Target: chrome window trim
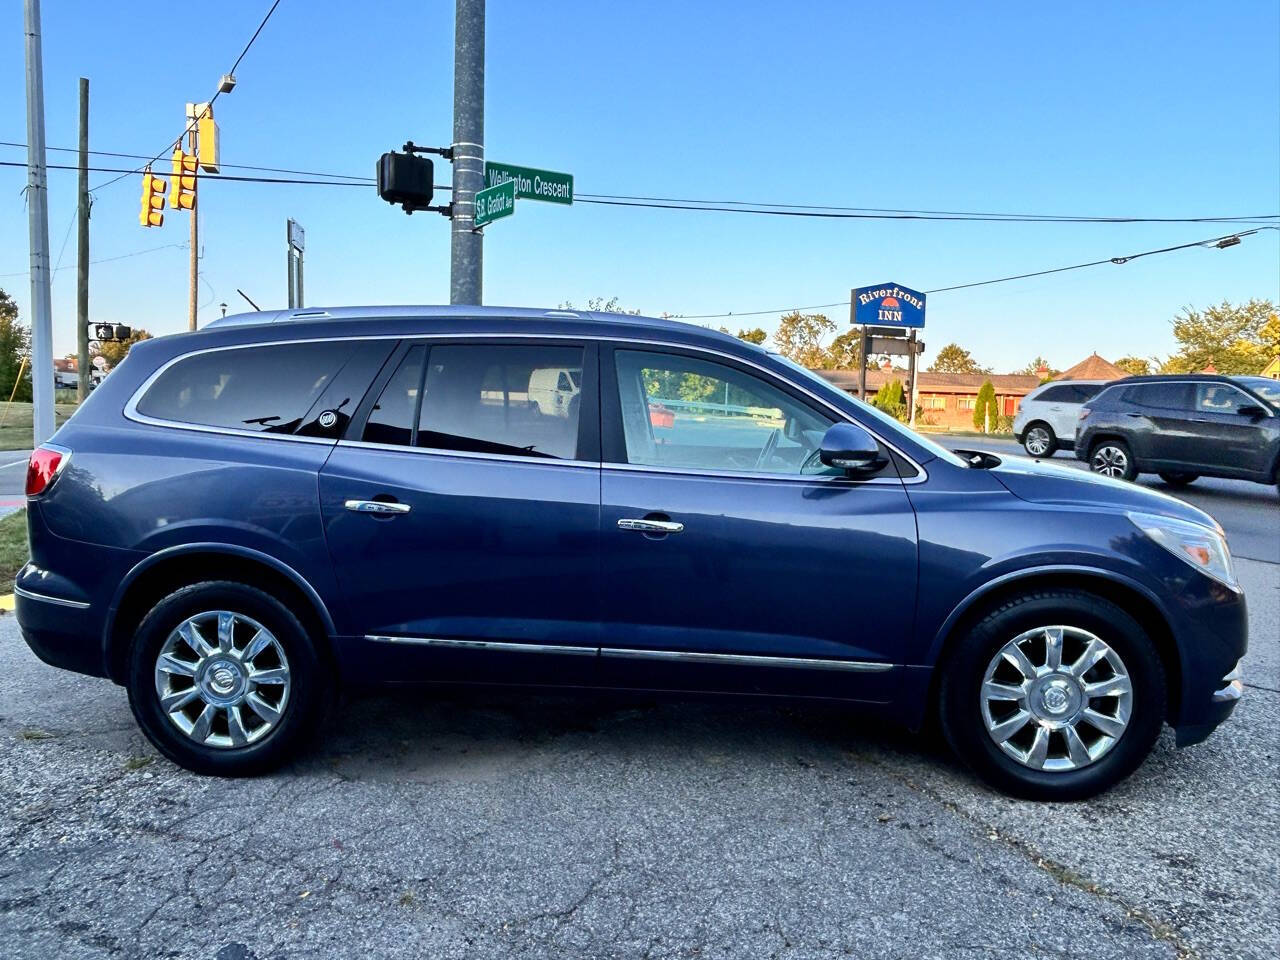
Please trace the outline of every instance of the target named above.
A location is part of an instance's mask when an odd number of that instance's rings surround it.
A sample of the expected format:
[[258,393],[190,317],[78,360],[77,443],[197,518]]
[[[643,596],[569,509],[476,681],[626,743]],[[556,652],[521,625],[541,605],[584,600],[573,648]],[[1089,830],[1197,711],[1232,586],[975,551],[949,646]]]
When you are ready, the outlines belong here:
[[405,454],[424,454],[459,459],[474,459],[526,463],[553,466],[585,467],[598,470],[602,464],[596,461],[564,460],[551,457],[544,457],[509,454],[495,454],[426,447],[413,447],[406,445],[366,441],[338,440],[337,446],[347,448],[356,448],[395,452]]
[[891,671],[896,665],[882,662],[740,654],[725,654],[712,652],[563,645],[408,636],[366,635],[364,640],[382,643],[500,652],[544,653],[622,659],[638,659],[712,663],[728,665],[763,666],[804,669],[835,670],[878,673]]
[[439,638],[379,635],[366,635],[364,639],[372,642],[408,645],[441,647],[482,651],[544,653],[585,656],[598,656],[598,646],[579,646],[476,640],[466,640]]
[[881,662],[741,654],[728,654],[708,652],[602,647],[599,655],[606,658],[660,660],[688,662],[701,662],[731,665],[758,666],[862,672],[886,672],[894,669],[894,664]]
[[30,591],[15,585],[13,593],[26,599],[78,609],[86,609],[90,608],[90,603],[65,599]]
[[785,474],[761,472],[704,469],[699,472],[686,468],[652,465],[603,463],[599,465],[602,469],[635,473],[654,473],[707,479],[784,481],[795,483],[845,484],[852,486],[881,485],[894,485],[923,482],[923,477],[901,479],[897,477],[877,477],[861,480],[842,475],[802,474]]
[[[784,384],[830,411],[839,422],[855,422],[844,412],[816,393],[749,359],[709,347],[666,340],[596,334],[567,334],[540,332],[500,332],[484,333],[434,332],[418,334],[413,333],[324,336],[221,345],[193,350],[172,357],[146,378],[131,396],[123,411],[126,418],[147,425],[206,433],[295,442],[364,446],[367,442],[296,436],[186,423],[147,416],[136,411],[138,403],[152,385],[167,369],[183,359],[210,352],[318,342],[395,340],[400,341],[445,340],[559,340],[613,344],[631,344],[693,351],[739,363],[755,370],[770,380]],[[913,467],[916,476],[872,478],[859,483],[900,483],[906,485],[926,482],[928,474],[924,467],[864,422],[856,421],[859,425]],[[488,459],[598,466],[597,462],[559,461],[545,458],[490,454],[477,455],[461,451],[442,451],[447,455]],[[727,473],[664,468],[662,472],[674,472],[689,476],[726,477]],[[811,478],[772,474],[754,474],[749,478],[811,482]],[[413,448],[389,444],[368,444],[373,447],[434,452],[429,448]],[[654,468],[628,464],[602,464],[606,467],[649,470]]]

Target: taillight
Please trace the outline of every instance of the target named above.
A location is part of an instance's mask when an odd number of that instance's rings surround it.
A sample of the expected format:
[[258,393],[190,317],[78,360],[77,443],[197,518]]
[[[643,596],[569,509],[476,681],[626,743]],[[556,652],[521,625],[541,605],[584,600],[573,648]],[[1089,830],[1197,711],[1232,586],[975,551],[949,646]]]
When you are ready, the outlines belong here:
[[25,492],[28,497],[37,496],[45,492],[68,463],[71,455],[71,450],[52,444],[46,444],[37,448],[32,452],[28,465]]
[[1090,408],[1086,407],[1082,407],[1079,412],[1078,419],[1082,421],[1088,417],[1091,412]]

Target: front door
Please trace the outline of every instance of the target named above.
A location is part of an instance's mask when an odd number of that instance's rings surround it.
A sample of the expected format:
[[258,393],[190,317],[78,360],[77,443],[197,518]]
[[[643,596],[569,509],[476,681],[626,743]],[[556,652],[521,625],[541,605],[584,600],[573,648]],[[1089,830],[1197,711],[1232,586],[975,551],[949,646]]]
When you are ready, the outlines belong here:
[[[587,679],[598,645],[598,514],[599,480],[595,346],[578,343],[476,340],[405,343],[369,393],[347,439],[338,444],[318,478],[327,542],[346,605],[344,631],[377,673],[408,679],[456,679],[576,682]],[[539,383],[557,384],[562,375],[575,386],[561,402],[539,395]]]
[[856,482],[819,463],[816,452],[833,413],[750,365],[691,351],[617,349],[601,360],[606,461],[602,477],[602,673],[607,682],[636,687],[711,689],[836,696],[884,702],[894,697],[901,652],[913,628],[917,574],[916,525],[904,487],[891,467],[883,476]]
[[[1266,426],[1272,421],[1260,402],[1232,385],[1219,382],[1199,382],[1194,385],[1195,405],[1188,426],[1187,458],[1191,463],[1209,466],[1220,472],[1247,475],[1265,474],[1271,465],[1266,460],[1270,453]],[[1241,414],[1238,410],[1247,406],[1263,408],[1263,416]]]

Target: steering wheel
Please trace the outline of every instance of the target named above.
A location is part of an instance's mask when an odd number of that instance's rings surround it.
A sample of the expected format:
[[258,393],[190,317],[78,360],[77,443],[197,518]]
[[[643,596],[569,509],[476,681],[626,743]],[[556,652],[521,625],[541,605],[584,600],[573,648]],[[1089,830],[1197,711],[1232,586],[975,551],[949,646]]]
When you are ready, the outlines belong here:
[[769,461],[776,449],[779,441],[782,436],[782,429],[774,428],[770,434],[753,468],[759,470]]

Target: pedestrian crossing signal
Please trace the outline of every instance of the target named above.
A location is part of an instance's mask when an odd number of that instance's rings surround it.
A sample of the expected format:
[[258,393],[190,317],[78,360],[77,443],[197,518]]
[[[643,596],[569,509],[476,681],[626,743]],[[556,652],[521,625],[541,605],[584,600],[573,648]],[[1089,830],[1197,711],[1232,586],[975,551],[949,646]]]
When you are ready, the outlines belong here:
[[148,227],[160,227],[163,223],[164,215],[166,182],[160,178],[153,175],[148,165],[143,174],[142,187],[141,209],[139,218],[141,226]]

